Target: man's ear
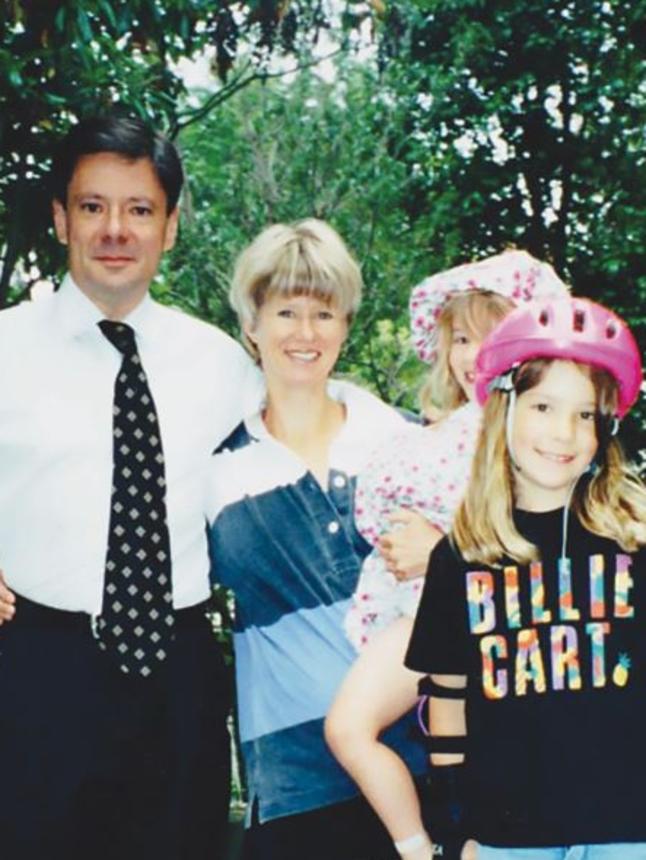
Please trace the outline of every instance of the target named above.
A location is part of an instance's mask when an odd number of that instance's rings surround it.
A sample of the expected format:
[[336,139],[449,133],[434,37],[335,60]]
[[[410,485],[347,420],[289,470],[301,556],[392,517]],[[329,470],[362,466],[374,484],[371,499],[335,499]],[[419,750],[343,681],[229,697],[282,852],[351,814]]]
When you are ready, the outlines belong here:
[[68,242],[67,215],[66,210],[62,202],[55,198],[52,202],[53,219],[55,230],[58,239],[61,243],[66,245]]
[[167,251],[173,248],[176,241],[178,231],[179,219],[179,206],[176,206],[168,215],[165,229],[164,244],[164,251]]

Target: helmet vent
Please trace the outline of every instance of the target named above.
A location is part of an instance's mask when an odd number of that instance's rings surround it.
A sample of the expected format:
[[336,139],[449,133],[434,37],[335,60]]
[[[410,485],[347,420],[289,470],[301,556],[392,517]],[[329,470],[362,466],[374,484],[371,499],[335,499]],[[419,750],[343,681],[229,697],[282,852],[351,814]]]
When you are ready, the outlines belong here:
[[574,310],[573,319],[573,330],[577,332],[583,332],[585,328],[585,324],[586,316],[584,311],[580,308]]
[[618,333],[617,327],[614,321],[610,320],[607,324],[606,327],[606,339],[610,340],[614,339]]

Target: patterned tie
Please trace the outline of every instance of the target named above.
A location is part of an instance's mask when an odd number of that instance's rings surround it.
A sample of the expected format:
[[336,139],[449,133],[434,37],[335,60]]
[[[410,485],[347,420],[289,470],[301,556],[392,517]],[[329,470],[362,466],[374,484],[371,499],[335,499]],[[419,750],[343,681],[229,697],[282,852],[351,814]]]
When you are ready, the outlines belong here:
[[102,615],[97,619],[96,632],[100,647],[117,657],[121,671],[149,676],[159,662],[165,659],[173,633],[174,619],[172,603],[170,545],[165,502],[166,488],[162,445],[156,409],[138,353],[133,329],[124,323],[105,320],[99,323],[100,330],[124,357],[115,381],[113,413],[113,481]]

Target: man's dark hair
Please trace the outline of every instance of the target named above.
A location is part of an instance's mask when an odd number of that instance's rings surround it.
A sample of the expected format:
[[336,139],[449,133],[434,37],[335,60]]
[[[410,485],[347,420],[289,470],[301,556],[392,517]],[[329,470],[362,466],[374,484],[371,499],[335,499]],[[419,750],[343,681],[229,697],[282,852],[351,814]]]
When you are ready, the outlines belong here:
[[67,189],[78,162],[83,156],[105,152],[112,153],[130,161],[145,158],[150,160],[166,196],[167,213],[171,212],[177,204],[183,183],[183,170],[179,155],[174,145],[139,118],[112,114],[83,119],[72,127],[57,149],[52,163],[51,178],[53,197],[66,206],[67,200]]

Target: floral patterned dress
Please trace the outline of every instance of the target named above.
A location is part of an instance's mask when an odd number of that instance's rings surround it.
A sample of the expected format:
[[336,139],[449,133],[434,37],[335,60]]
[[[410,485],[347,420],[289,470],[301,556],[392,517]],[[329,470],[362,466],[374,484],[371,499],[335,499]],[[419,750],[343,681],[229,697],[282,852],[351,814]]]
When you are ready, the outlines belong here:
[[421,594],[424,578],[420,577],[400,582],[387,570],[385,562],[377,547],[379,537],[393,528],[386,517],[403,507],[416,510],[443,532],[448,532],[454,514],[466,489],[480,424],[481,410],[475,403],[467,403],[436,424],[429,427],[408,425],[374,453],[364,471],[359,475],[356,494],[355,515],[358,528],[374,549],[364,560],[357,586],[345,622],[346,633],[357,650],[361,649],[373,635],[403,615],[414,617]]

